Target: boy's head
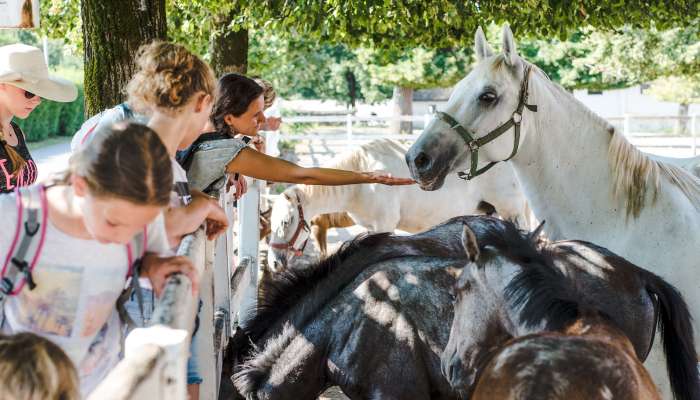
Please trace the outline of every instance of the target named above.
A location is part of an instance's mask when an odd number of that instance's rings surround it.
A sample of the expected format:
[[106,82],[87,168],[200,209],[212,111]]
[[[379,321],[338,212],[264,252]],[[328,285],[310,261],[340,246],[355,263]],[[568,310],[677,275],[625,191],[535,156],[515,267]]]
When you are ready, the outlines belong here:
[[48,340],[31,333],[20,333],[15,335],[6,336],[0,334],[0,398],[11,400],[80,400],[78,376],[75,368],[71,361],[61,348]]

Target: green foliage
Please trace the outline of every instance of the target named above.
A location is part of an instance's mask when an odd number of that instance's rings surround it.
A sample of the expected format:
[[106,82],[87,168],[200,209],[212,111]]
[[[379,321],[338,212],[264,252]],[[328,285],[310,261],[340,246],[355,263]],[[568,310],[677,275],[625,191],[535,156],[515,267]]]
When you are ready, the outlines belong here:
[[670,3],[661,0],[593,1],[580,2],[529,0],[513,1],[491,0],[474,1],[370,0],[361,1],[331,0],[280,1],[274,0],[238,0],[233,3],[241,12],[240,22],[251,28],[257,27],[322,41],[341,42],[349,45],[399,49],[418,47],[443,48],[465,45],[471,41],[477,26],[493,22],[497,24],[508,22],[519,36],[553,37],[563,39],[581,26],[590,26],[607,30],[627,24],[639,28],[656,27],[666,29],[691,23],[700,13],[700,3],[695,0],[677,0]]
[[692,77],[667,77],[658,79],[652,83],[648,91],[652,95],[662,101],[676,102],[682,104],[700,103],[700,76],[697,75]]
[[84,97],[82,87],[78,86],[79,92],[79,96],[74,102],[68,103],[63,103],[44,100],[25,120],[15,119],[23,131],[28,141],[34,142],[57,136],[72,136],[80,127],[84,121]]

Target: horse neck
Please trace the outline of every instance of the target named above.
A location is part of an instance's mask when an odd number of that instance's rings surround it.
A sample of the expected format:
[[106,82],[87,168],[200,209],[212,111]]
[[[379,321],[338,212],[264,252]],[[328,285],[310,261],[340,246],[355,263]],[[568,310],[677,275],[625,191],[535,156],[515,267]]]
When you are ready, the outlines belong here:
[[526,134],[517,155],[513,159],[514,169],[534,213],[541,220],[546,220],[548,233],[553,240],[565,234],[563,227],[572,225],[566,219],[584,216],[589,222],[593,216],[609,217],[602,213],[592,213],[592,211],[609,209],[612,189],[611,170],[608,160],[608,149],[611,136],[610,125],[587,109],[572,96],[548,81],[539,71],[534,71],[530,85],[530,103],[538,105],[538,111],[534,113],[526,110],[523,116],[523,130]]
[[302,205],[306,219],[309,220],[315,216],[320,214],[346,211],[350,199],[352,186],[333,186],[311,185],[299,185],[298,188],[301,193]]

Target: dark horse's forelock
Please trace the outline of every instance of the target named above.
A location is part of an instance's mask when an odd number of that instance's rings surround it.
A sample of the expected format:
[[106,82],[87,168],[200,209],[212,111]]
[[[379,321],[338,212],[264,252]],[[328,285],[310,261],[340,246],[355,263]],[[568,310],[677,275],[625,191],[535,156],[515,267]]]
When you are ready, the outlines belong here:
[[579,305],[576,299],[575,289],[561,270],[554,265],[553,258],[545,252],[541,251],[542,246],[538,243],[538,238],[518,229],[511,222],[503,222],[498,229],[492,229],[485,242],[480,242],[480,247],[484,245],[494,247],[499,253],[522,267],[506,287],[504,294],[506,299],[515,310],[519,310],[519,320],[528,327],[533,328],[545,321],[547,330],[559,330],[577,318],[579,314]]

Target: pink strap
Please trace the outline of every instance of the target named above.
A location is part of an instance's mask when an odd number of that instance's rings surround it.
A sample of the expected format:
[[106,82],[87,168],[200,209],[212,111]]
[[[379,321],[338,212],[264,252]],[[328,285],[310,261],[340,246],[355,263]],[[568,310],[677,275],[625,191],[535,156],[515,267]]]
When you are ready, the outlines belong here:
[[12,256],[14,252],[20,237],[20,231],[22,223],[24,207],[23,206],[21,194],[19,187],[16,187],[14,191],[16,196],[16,203],[18,212],[18,216],[15,231],[14,238],[8,252],[5,260],[3,266],[0,276],[4,276]]
[[90,128],[82,139],[80,143],[81,145],[85,143],[85,142],[88,138],[93,132],[99,124],[100,121],[98,119],[98,121],[95,125]]
[[[31,273],[37,263],[42,251],[43,246],[45,242],[48,208],[45,188],[43,185],[39,185],[40,200],[41,204],[42,217],[40,237],[40,240],[33,258],[29,266],[29,272]],[[21,281],[21,283],[9,295],[13,296],[18,294],[23,288],[26,283],[26,278]],[[9,258],[14,251],[14,245],[9,256]],[[4,268],[3,269],[3,275],[4,273]]]

